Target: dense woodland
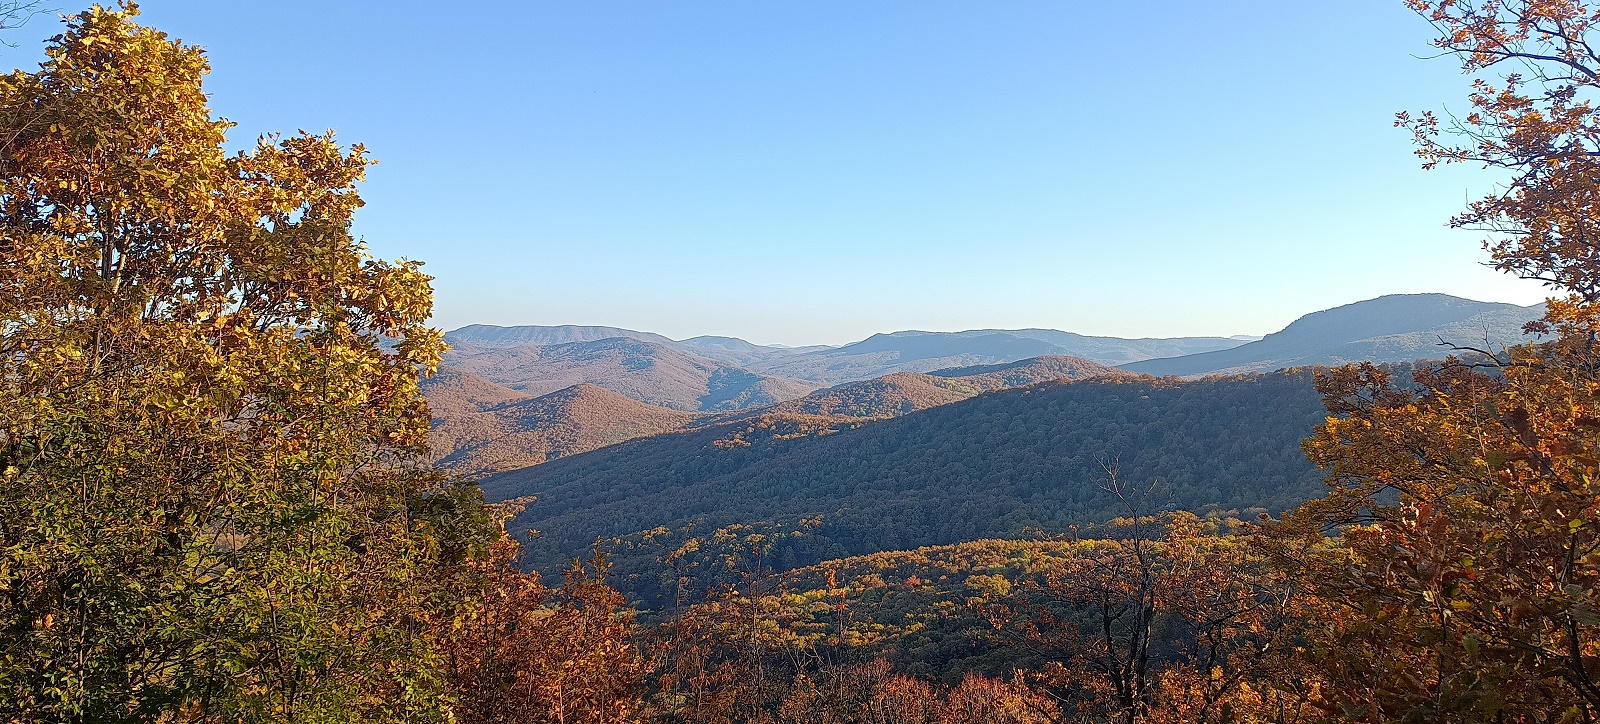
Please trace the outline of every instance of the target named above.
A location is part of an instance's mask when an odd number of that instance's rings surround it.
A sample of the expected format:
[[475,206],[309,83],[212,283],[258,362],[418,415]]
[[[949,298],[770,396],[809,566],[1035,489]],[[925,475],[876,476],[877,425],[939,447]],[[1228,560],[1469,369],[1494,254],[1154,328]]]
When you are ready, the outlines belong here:
[[[1591,239],[1600,187],[1600,56],[1591,47],[1600,11],[1576,0],[1408,2],[1438,30],[1438,49],[1477,76],[1466,116],[1400,115],[1426,165],[1463,162],[1498,167],[1507,188],[1470,205],[1453,223],[1486,231],[1493,266],[1552,287],[1539,342],[1398,370],[1365,365],[1189,383],[1147,379],[1091,381],[1007,390],[877,423],[794,416],[625,444],[490,482],[489,491],[546,496],[486,505],[482,488],[427,465],[430,416],[418,382],[438,369],[446,344],[431,327],[431,280],[415,262],[374,260],[350,233],[366,151],[320,135],[271,136],[232,156],[203,89],[205,54],[140,24],[133,4],[70,15],[41,68],[0,76],[0,636],[0,719],[9,722],[734,722],[928,724],[1107,722],[1590,722],[1600,719],[1600,250]],[[525,557],[509,521],[544,520],[549,544],[569,553],[588,537],[621,542],[555,567],[556,548]],[[650,600],[622,593],[650,577]]]
[[[782,423],[763,430],[758,419],[731,431],[724,425],[693,433],[647,438],[498,476],[482,483],[490,499],[536,496],[539,501],[512,522],[513,530],[536,529],[540,535],[526,544],[529,562],[548,571],[583,553],[599,536],[612,538],[661,527],[719,527],[739,522],[822,520],[811,535],[780,547],[779,556],[790,567],[846,556],[1042,531],[1057,534],[1124,515],[1124,503],[1104,487],[1105,466],[1118,465],[1126,477],[1155,483],[1148,505],[1163,510],[1277,512],[1317,495],[1322,477],[1301,451],[1301,440],[1325,415],[1308,370],[1186,383],[1133,378],[1046,384],[998,392],[884,421],[836,424],[798,434]],[[621,573],[638,573],[632,550],[616,551]]]

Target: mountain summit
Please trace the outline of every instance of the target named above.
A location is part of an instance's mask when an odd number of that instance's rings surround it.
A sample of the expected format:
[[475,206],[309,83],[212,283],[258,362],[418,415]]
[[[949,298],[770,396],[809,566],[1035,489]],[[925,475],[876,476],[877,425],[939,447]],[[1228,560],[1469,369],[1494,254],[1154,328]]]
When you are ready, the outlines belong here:
[[1305,315],[1275,334],[1230,349],[1169,358],[1147,360],[1123,365],[1123,369],[1146,374],[1187,376],[1265,371],[1303,365],[1335,365],[1362,361],[1407,362],[1425,358],[1442,358],[1452,353],[1451,345],[1494,349],[1524,341],[1522,325],[1543,315],[1543,305],[1524,307],[1510,304],[1482,302],[1441,294],[1410,294],[1384,296]]
[[832,384],[879,377],[898,372],[926,372],[959,367],[1001,364],[1048,356],[1068,356],[1106,365],[1119,365],[1138,360],[1231,348],[1246,343],[1242,340],[1219,337],[1152,339],[1130,339],[1088,336],[1047,329],[987,329],[956,332],[905,331],[879,334],[845,346],[780,357],[751,367],[761,374]]

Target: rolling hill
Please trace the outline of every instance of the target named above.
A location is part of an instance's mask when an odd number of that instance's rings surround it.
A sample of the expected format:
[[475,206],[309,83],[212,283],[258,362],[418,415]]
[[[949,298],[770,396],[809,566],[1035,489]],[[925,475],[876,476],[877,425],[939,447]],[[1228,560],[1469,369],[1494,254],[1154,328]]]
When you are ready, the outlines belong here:
[[755,414],[778,414],[820,416],[838,418],[871,419],[897,416],[968,399],[982,393],[1056,380],[1080,380],[1098,377],[1130,375],[1126,371],[1077,358],[1061,356],[1044,356],[1007,364],[944,369],[928,374],[899,372],[868,380],[846,383],[812,393],[807,396],[757,409],[747,413],[717,419],[739,419]]
[[949,368],[934,371],[928,374],[939,377],[956,378],[985,392],[1030,385],[1055,380],[1079,380],[1100,377],[1128,375],[1128,371],[1075,357],[1056,355],[1049,355],[1002,364]]
[[1443,358],[1452,352],[1441,341],[1461,346],[1496,347],[1523,342],[1522,325],[1543,315],[1542,304],[1529,307],[1476,301],[1440,294],[1390,295],[1305,315],[1282,330],[1256,341],[1229,349],[1171,358],[1146,360],[1123,365],[1123,369],[1144,374],[1185,376],[1263,371],[1302,365],[1335,365],[1361,361],[1407,362],[1425,358]]
[[894,373],[883,377],[845,384],[819,391],[803,397],[752,411],[761,414],[807,415],[840,418],[870,419],[897,416],[970,398],[979,393],[978,389],[961,381],[914,373]]
[[1119,460],[1124,480],[1140,484],[1159,483],[1153,505],[1199,510],[1208,506],[1280,510],[1320,491],[1320,474],[1300,453],[1300,440],[1323,419],[1324,411],[1305,371],[1193,382],[1126,377],[1040,385],[991,393],[880,422],[840,422],[795,433],[750,435],[728,445],[730,423],[692,432],[637,440],[488,478],[481,484],[491,500],[536,495],[540,500],[513,523],[516,530],[539,529],[542,536],[528,543],[529,561],[541,570],[552,570],[601,536],[625,536],[656,527],[824,517],[820,530],[782,553],[784,566],[804,565],[829,558],[1024,533],[1027,529],[1062,530],[1071,524],[1099,522],[1124,512],[1117,498],[1101,487],[1103,461]]
[[827,429],[840,422],[891,417],[963,400],[985,391],[1051,379],[1072,379],[1129,373],[1075,358],[1049,357],[1000,366],[1004,372],[972,367],[973,377],[960,377],[961,370],[947,370],[943,376],[903,373],[837,386],[799,398],[735,413],[696,415],[640,403],[585,382],[535,398],[450,366],[423,384],[434,416],[431,444],[441,466],[472,478],[502,472],[627,440],[685,429],[760,419],[758,423],[727,427],[730,439],[742,439],[761,430],[775,436]]
[[538,464],[556,458],[584,452],[631,439],[679,430],[695,419],[695,415],[647,405],[592,385],[581,384],[534,398],[501,388],[467,373],[452,370],[443,372],[423,386],[435,419],[429,442],[434,461],[447,471],[472,478]]
[[458,338],[445,360],[446,364],[474,374],[505,387],[537,396],[585,382],[648,404],[684,411],[730,410],[756,407],[801,396],[817,388],[814,384],[759,375],[740,368],[681,351],[662,343],[631,337],[615,337],[547,345],[518,344],[476,345]]
[[466,371],[448,366],[442,366],[434,376],[421,380],[420,386],[435,417],[466,412],[477,412],[506,403],[529,399],[529,395],[496,384]]
[[738,338],[718,336],[700,336],[676,342],[677,347],[705,357],[729,364],[745,366],[757,364],[784,357],[830,349],[826,346],[788,347],[757,345]]

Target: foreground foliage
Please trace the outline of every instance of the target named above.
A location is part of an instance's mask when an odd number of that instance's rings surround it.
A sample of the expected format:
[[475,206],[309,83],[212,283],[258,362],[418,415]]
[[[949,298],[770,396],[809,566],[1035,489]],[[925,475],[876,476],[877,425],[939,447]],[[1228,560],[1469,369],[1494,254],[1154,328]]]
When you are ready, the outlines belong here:
[[343,149],[326,135],[263,139],[247,153],[224,155],[225,123],[211,117],[200,81],[208,68],[201,52],[131,22],[132,13],[97,8],[70,19],[39,72],[0,76],[0,483],[0,718],[30,721],[142,721],[167,716],[227,720],[443,719],[437,696],[447,688],[426,628],[446,613],[433,575],[487,542],[488,524],[475,489],[455,488],[405,463],[425,440],[428,418],[416,377],[437,364],[443,344],[424,323],[432,311],[428,279],[413,263],[370,259],[348,231],[366,161],[362,148]]

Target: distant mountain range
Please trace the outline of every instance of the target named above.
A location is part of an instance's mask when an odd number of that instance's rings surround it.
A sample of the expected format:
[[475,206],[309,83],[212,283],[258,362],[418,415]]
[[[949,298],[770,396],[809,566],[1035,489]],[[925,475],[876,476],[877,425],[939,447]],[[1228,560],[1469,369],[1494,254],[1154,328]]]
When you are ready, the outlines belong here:
[[1402,363],[1449,355],[1453,345],[1491,349],[1523,341],[1522,326],[1544,310],[1422,293],[1388,296],[1313,313],[1264,338],[1118,339],[1039,329],[887,333],[839,347],[768,347],[729,337],[678,339],[612,327],[465,327],[446,335],[453,347],[440,374],[423,385],[434,415],[433,454],[442,467],[479,480],[490,499],[536,495],[540,500],[515,523],[545,532],[527,548],[533,564],[549,569],[594,542],[594,534],[625,537],[651,527],[824,517],[823,529],[780,552],[784,567],[835,557],[1067,526],[1120,514],[1098,482],[1102,462],[1119,461],[1128,481],[1161,481],[1159,506],[1281,509],[1316,493],[1320,475],[1299,453],[1299,442],[1324,415],[1304,368],[1365,360]]
[[654,333],[602,326],[467,326],[446,334],[454,348],[445,362],[512,389],[536,396],[581,383],[592,384],[646,403],[683,411],[708,412],[756,408],[799,397],[817,389],[904,372],[933,373],[954,368],[1001,365],[1043,357],[1071,357],[1145,374],[1187,376],[1273,370],[1293,366],[1370,361],[1396,362],[1445,357],[1451,350],[1439,342],[1468,346],[1501,346],[1522,341],[1521,325],[1542,315],[1542,304],[1530,307],[1473,301],[1440,294],[1387,295],[1307,315],[1267,338],[1221,337],[1134,339],[1089,336],[1049,329],[985,329],[956,332],[905,331],[880,334],[841,347],[790,347],[758,345],[737,338],[706,336],[677,341]]
[[1439,343],[1491,348],[1523,340],[1522,325],[1542,314],[1542,308],[1480,302],[1437,294],[1385,296],[1303,316],[1281,331],[1260,339],[1215,337],[1156,339],[1093,337],[1052,330],[976,330],[948,333],[910,331],[881,334],[842,347],[787,347],[758,345],[732,337],[699,337],[683,340],[614,327],[580,326],[464,327],[446,335],[453,348],[440,375],[425,385],[435,417],[434,452],[441,464],[464,475],[483,477],[641,437],[711,428],[729,445],[744,445],[754,436],[801,436],[824,432],[841,423],[894,417],[966,400],[983,393],[1053,381],[1135,375],[1199,377],[1361,361],[1402,362],[1444,357],[1452,351]]
[[703,336],[677,341],[658,334],[612,327],[567,325],[502,327],[487,325],[470,325],[447,333],[446,338],[450,344],[460,347],[485,348],[509,348],[591,342],[620,338],[638,340],[686,354],[712,360],[726,365],[747,366],[780,357],[830,349],[826,346],[793,347],[757,345],[738,338],[715,336]]
[[1027,329],[1019,330],[976,330],[948,333],[907,331],[876,335],[842,347],[774,357],[750,367],[758,373],[828,384],[877,377],[896,372],[929,372],[946,368],[1004,363],[1044,356],[1071,356],[1111,366],[1157,357],[1166,357],[1227,349],[1244,344],[1244,340],[1216,337],[1158,339],[1128,339],[1087,336],[1053,330]]
[[679,410],[704,412],[756,408],[802,396],[816,389],[903,372],[925,373],[954,368],[1012,363],[1040,357],[1070,357],[1110,367],[1145,359],[1220,350],[1245,344],[1249,339],[1214,337],[1159,339],[1128,339],[1088,336],[1053,330],[976,330],[947,333],[909,331],[881,334],[842,347],[787,347],[756,345],[736,338],[706,336],[677,341],[653,333],[599,326],[537,326],[503,327],[473,325],[449,332],[445,338],[454,347],[445,364],[470,372],[499,385],[536,396],[581,383],[592,384],[643,402]]
[[1529,340],[1522,332],[1523,324],[1543,316],[1543,305],[1524,307],[1508,304],[1480,302],[1441,294],[1389,295],[1306,315],[1282,330],[1256,341],[1226,349],[1160,359],[1149,359],[1121,366],[1128,371],[1156,375],[1231,374],[1312,365],[1339,365],[1357,361],[1408,362],[1420,359],[1441,359],[1453,353],[1451,345],[1493,350]]
[[435,462],[452,472],[474,478],[533,465],[628,440],[686,430],[713,428],[732,445],[763,436],[809,434],[838,424],[888,418],[968,399],[982,393],[1047,380],[1077,380],[1105,376],[1130,376],[1127,372],[1076,358],[1046,357],[989,368],[970,368],[940,371],[939,376],[915,373],[895,373],[870,380],[847,383],[782,402],[733,413],[688,413],[647,404],[584,382],[536,397],[502,386],[459,368],[446,368],[422,385],[434,417],[430,444]]
[[621,336],[547,344],[517,343],[518,338],[534,338],[542,328],[512,328],[484,343],[476,342],[477,335],[446,335],[454,349],[446,355],[446,365],[474,374],[503,387],[537,396],[578,384],[591,384],[645,403],[682,411],[734,410],[760,406],[798,397],[820,387],[815,383],[771,377],[684,350],[682,343],[657,341],[643,337]]

